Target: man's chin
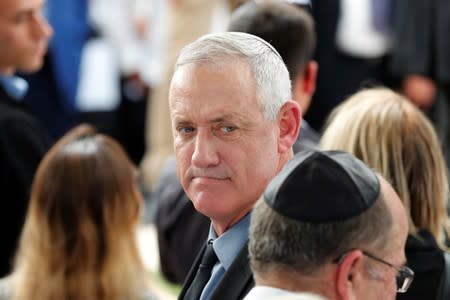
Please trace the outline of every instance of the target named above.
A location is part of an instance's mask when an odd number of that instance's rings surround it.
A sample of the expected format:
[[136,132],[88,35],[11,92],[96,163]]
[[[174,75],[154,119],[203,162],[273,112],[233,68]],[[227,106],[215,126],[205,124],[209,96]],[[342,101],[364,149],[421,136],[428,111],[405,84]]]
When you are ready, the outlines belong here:
[[43,59],[41,59],[23,65],[19,67],[18,68],[19,71],[23,73],[33,73],[38,71],[42,68],[43,64]]
[[222,203],[223,195],[216,192],[211,191],[201,191],[199,192],[193,193],[192,198],[191,198],[196,210],[200,212],[205,215],[210,216],[212,212],[218,209],[218,203],[219,205],[221,201]]

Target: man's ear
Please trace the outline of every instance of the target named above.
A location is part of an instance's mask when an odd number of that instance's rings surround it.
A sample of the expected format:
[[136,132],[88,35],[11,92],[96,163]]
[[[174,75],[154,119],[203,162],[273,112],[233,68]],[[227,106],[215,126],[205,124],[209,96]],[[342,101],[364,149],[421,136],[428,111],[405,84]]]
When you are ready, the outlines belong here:
[[279,153],[284,153],[290,150],[293,145],[297,139],[299,133],[301,120],[301,110],[299,105],[294,101],[288,101],[282,106],[278,115],[279,136],[278,139],[278,149]]
[[316,88],[316,82],[318,69],[318,65],[316,61],[310,60],[306,65],[302,73],[295,78],[293,82],[293,97],[300,105],[303,113],[306,114],[311,102],[311,100]]
[[311,96],[314,94],[316,87],[316,82],[318,70],[319,67],[317,62],[313,60],[312,60],[307,63],[307,64],[304,71],[303,80],[303,88],[305,93]]
[[361,299],[359,297],[361,290],[364,290],[363,284],[364,282],[364,273],[365,267],[363,261],[363,253],[359,250],[352,250],[345,255],[345,257],[339,265],[336,276],[336,292],[339,296],[339,299],[347,300],[356,299]]

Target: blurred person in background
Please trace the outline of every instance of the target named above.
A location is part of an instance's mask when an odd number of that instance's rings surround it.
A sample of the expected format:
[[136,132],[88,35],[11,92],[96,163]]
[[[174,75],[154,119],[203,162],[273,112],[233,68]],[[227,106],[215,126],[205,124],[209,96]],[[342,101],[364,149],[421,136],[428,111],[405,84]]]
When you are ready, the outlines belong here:
[[310,108],[304,117],[314,129],[320,131],[330,111],[347,97],[355,92],[363,86],[377,84],[385,79],[385,62],[391,48],[392,42],[390,16],[390,0],[361,0],[357,1],[349,0],[327,1],[312,0],[312,12],[315,22],[317,45],[314,57],[320,67],[318,73],[316,90]]
[[0,146],[0,193],[2,197],[0,212],[0,235],[2,239],[0,250],[0,277],[7,275],[11,270],[13,257],[25,217],[31,186],[35,171],[41,159],[51,145],[51,140],[46,130],[30,113],[22,101],[27,91],[27,82],[21,78],[13,75],[16,71],[28,72],[35,72],[42,67],[49,40],[52,35],[52,29],[42,14],[42,10],[45,3],[41,0],[1,0],[0,5]]
[[49,44],[49,50],[45,58],[43,68],[34,74],[27,75],[26,79],[30,82],[30,90],[24,100],[30,107],[32,112],[44,125],[55,139],[60,137],[73,127],[82,122],[92,124],[100,131],[108,134],[117,137],[119,128],[118,108],[120,104],[120,88],[119,63],[114,54],[113,48],[102,35],[103,33],[93,25],[91,15],[91,8],[98,1],[78,0],[47,0],[45,7],[45,14],[54,29],[54,34]]
[[49,44],[49,51],[45,57],[43,66],[38,72],[24,76],[29,83],[29,91],[24,99],[32,112],[48,130],[53,138],[57,139],[78,122],[79,112],[76,105],[76,95],[80,79],[80,65],[83,46],[94,33],[87,19],[88,0],[46,0],[45,5],[45,14],[50,24],[54,29],[54,34]]
[[33,185],[30,204],[12,274],[0,282],[0,299],[130,299],[154,299],[153,294],[146,288],[146,275],[138,251],[136,241],[136,232],[143,200],[136,182],[136,170],[119,144],[109,137],[98,133],[90,126],[80,125],[69,132],[50,149],[39,166]]
[[[155,88],[151,96],[150,105],[147,106],[146,131],[146,150],[140,167],[144,185],[148,191],[152,191],[155,187],[155,183],[167,158],[173,155],[173,141],[171,131],[170,115],[167,101],[168,97],[170,81],[172,77],[175,64],[180,51],[183,47],[206,33],[218,31],[224,31],[227,23],[227,7],[224,7],[225,0],[163,0],[167,2],[167,29],[165,61],[165,66],[162,71],[163,77],[161,82]],[[232,8],[239,4],[240,0],[228,0]]]
[[121,101],[118,110],[117,138],[127,151],[134,163],[139,164],[145,151],[144,134],[147,102],[151,99],[152,88],[159,85],[163,77],[163,68],[165,60],[164,54],[167,34],[166,23],[166,0],[96,0],[90,1],[89,8],[90,21],[101,37],[102,42],[109,46],[114,58],[115,63],[118,63],[118,69],[120,80]]
[[[427,1],[419,0],[391,0],[393,7],[393,44],[390,61],[390,71],[397,84],[398,90],[430,117],[437,131],[447,161],[447,165],[450,169],[450,48],[450,40],[448,36],[450,29],[450,2],[445,0],[431,0]],[[420,22],[416,21],[420,18]]]
[[[280,54],[288,69],[292,85],[292,92],[293,98],[300,106],[304,116],[310,107],[312,97],[315,91],[318,65],[312,58],[316,42],[314,21],[309,13],[309,1],[291,1],[298,5],[291,4],[286,1],[268,1],[259,2],[249,1],[243,4],[231,15],[228,27],[228,31],[244,32],[255,35],[269,42]],[[293,149],[295,153],[305,149],[311,149],[316,148],[320,138],[319,133],[312,128],[306,121],[302,120],[299,136]],[[302,2],[302,6],[297,3]]]
[[388,89],[382,88],[361,90],[350,97],[333,111],[328,122],[321,141],[321,148],[328,150],[344,150],[353,154],[387,179],[399,195],[408,213],[409,223],[409,234],[405,249],[408,264],[415,272],[414,283],[408,293],[399,295],[397,299],[436,299],[439,284],[444,268],[444,251],[448,251],[447,240],[449,236],[449,220],[447,211],[449,192],[446,166],[436,133],[428,118],[406,98]]

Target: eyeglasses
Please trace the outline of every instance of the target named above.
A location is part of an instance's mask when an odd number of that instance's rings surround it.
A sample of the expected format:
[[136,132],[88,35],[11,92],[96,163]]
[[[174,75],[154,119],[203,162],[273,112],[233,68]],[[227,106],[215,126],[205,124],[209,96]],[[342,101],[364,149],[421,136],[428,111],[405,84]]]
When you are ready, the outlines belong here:
[[[368,251],[361,250],[364,255],[378,262],[386,265],[396,270],[396,275],[397,293],[405,293],[408,289],[412,282],[414,278],[414,271],[407,266],[397,267],[390,263],[385,261],[382,259],[374,255],[367,252]],[[348,252],[354,250],[354,249],[347,251],[335,260],[333,262],[340,264],[343,260]]]

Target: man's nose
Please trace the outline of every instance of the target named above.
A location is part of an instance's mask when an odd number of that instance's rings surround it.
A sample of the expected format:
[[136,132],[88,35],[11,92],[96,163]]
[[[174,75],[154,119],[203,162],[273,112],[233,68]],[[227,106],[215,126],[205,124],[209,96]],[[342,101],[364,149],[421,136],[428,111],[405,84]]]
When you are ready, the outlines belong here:
[[53,29],[46,19],[43,15],[39,13],[34,15],[35,25],[34,29],[35,27],[34,33],[35,31],[35,36],[39,39],[44,39],[42,38],[49,39],[53,34]]
[[217,143],[213,134],[209,130],[203,129],[199,129],[195,138],[194,149],[192,156],[192,164],[199,168],[206,168],[216,166],[220,161],[218,152]]

